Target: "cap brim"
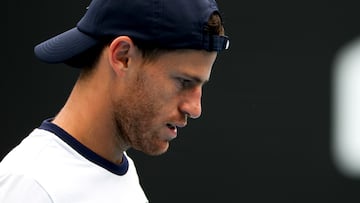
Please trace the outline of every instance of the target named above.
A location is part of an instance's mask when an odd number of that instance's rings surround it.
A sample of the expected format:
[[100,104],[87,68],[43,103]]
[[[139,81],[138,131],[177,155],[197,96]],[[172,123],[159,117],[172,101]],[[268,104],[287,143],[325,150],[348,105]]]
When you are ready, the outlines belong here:
[[93,46],[97,44],[97,40],[81,32],[75,27],[75,28],[69,30],[56,36],[45,41],[35,46],[34,51],[36,56],[41,60],[48,63],[59,63],[64,62],[69,59],[83,52]]

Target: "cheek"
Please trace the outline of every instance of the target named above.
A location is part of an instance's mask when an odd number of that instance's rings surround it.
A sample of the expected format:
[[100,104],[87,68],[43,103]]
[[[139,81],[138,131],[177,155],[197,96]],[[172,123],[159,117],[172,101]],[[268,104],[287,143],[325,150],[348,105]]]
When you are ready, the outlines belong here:
[[[166,75],[168,74],[161,71],[154,71],[150,72],[144,72],[138,76],[137,82],[136,82],[134,91],[140,91],[140,94],[136,96],[138,100],[143,100],[140,102],[150,106],[155,110],[157,114],[168,114],[170,110],[174,109],[176,107],[176,103],[179,92],[179,89],[171,78]],[[147,68],[152,68],[151,66]]]
[[152,99],[159,103],[163,103],[162,104],[171,102],[176,96],[177,92],[177,90],[174,85],[170,81],[162,79],[163,80],[160,79],[156,80],[150,80],[148,84],[145,84],[146,91]]

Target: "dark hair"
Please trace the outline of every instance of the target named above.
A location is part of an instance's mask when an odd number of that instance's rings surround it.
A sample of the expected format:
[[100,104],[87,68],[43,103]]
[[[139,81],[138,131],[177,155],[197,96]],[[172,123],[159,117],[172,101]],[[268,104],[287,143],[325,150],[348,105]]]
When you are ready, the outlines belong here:
[[98,61],[101,54],[101,53],[105,47],[110,45],[110,44],[114,38],[115,37],[109,37],[102,40],[97,44],[89,49],[71,58],[64,62],[66,64],[72,67],[84,69],[89,69],[94,66],[95,66]]
[[[84,69],[82,72],[87,72],[95,66],[98,61],[102,51],[105,47],[111,45],[112,40],[116,37],[112,36],[102,40],[98,44],[84,52],[80,54],[73,57],[64,63],[72,67]],[[173,50],[171,49],[156,47],[156,46],[139,40],[134,38],[131,38],[136,46],[138,47],[142,54],[142,55],[146,61],[150,61],[154,59],[163,53]],[[210,17],[207,24],[204,29],[204,32],[210,35],[219,35],[224,36],[224,28],[222,20],[218,12],[214,12]]]

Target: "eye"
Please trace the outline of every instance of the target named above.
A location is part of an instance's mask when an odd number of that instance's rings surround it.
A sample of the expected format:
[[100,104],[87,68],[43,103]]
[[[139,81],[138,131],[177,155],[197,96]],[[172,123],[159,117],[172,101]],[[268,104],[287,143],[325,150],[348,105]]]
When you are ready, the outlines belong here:
[[179,85],[180,83],[181,88],[186,88],[184,89],[192,87],[194,83],[193,82],[192,80],[184,78],[178,77],[180,78],[177,78]]

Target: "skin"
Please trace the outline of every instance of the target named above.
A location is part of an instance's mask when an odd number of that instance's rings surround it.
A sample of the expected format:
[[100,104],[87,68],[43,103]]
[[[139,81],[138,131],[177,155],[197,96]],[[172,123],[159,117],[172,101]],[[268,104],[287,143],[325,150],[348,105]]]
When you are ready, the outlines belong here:
[[202,86],[209,80],[213,64],[218,53],[199,50],[181,50],[164,54],[152,61],[145,61],[142,57],[140,52],[129,37],[121,36],[112,41],[110,46],[104,49],[99,61],[91,74],[79,78],[64,106],[54,119],[53,122],[61,127],[83,144],[104,158],[117,164],[121,163],[123,152],[131,147],[150,155],[159,155],[166,152],[169,146],[169,142],[176,137],[178,128],[185,127],[189,118],[198,118],[201,114],[201,106]]

